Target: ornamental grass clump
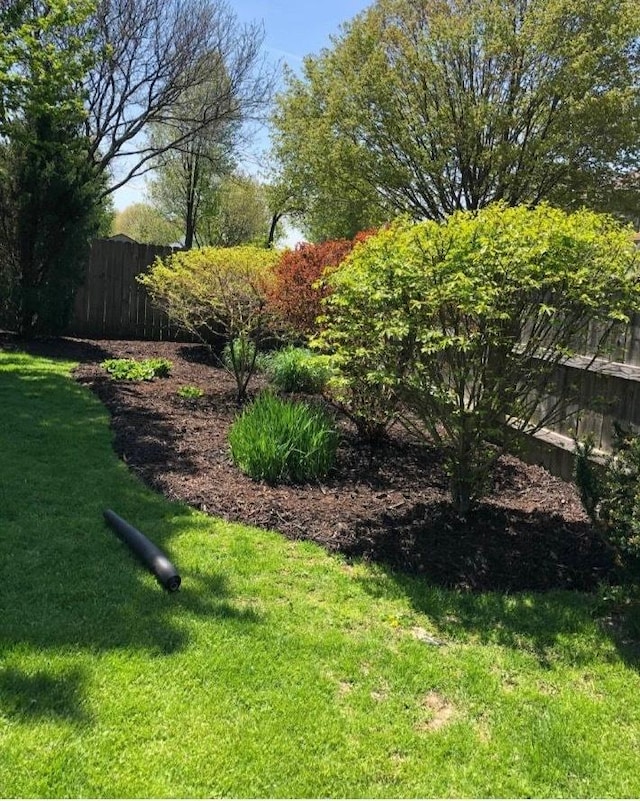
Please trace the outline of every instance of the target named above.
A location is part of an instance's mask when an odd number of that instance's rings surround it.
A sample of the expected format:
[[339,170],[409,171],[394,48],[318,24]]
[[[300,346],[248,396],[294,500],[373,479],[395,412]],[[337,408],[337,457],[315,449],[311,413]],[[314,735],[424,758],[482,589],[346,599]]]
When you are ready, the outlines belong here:
[[338,443],[338,436],[332,421],[324,412],[303,402],[294,402],[281,399],[270,393],[262,393],[237,419],[230,430],[229,439],[233,461],[240,470],[256,480],[264,480],[270,483],[298,483],[320,478],[328,473],[335,463]]
[[329,358],[323,355],[317,354],[306,348],[289,346],[279,351],[273,352],[266,361],[265,369],[271,383],[278,389],[284,392],[295,392],[313,394],[322,392],[332,375],[332,371]]

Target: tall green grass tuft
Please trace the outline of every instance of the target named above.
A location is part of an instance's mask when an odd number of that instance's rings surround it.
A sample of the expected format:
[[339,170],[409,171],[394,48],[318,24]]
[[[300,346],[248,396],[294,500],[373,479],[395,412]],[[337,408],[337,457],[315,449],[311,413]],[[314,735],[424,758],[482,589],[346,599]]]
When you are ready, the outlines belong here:
[[306,348],[289,346],[281,350],[269,355],[266,361],[265,370],[272,384],[278,389],[285,392],[296,392],[314,394],[322,391],[332,375],[332,370],[327,356],[317,354]]
[[282,400],[270,393],[263,393],[237,418],[229,433],[232,458],[238,468],[255,480],[265,480],[271,483],[289,482],[298,483],[318,478],[325,475],[335,464],[338,436],[331,420],[321,410],[313,408],[305,403]]

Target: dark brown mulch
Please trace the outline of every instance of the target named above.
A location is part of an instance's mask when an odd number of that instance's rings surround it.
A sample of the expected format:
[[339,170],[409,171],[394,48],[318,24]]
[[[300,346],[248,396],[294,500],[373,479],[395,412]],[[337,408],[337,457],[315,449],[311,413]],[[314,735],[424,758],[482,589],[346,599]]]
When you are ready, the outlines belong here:
[[[413,439],[401,428],[394,429],[388,442],[375,449],[359,443],[348,421],[339,418],[342,439],[337,470],[324,481],[302,486],[270,486],[250,480],[234,467],[228,454],[227,431],[237,412],[232,378],[206,361],[206,351],[196,346],[166,343],[56,339],[27,346],[41,354],[80,360],[75,377],[98,395],[111,411],[116,451],[144,481],[170,498],[180,500],[215,516],[280,531],[289,538],[313,540],[332,550],[389,564],[393,568],[423,576],[442,585],[477,590],[544,590],[553,588],[592,589],[613,570],[610,555],[592,531],[573,486],[554,478],[540,467],[527,465],[512,456],[502,458],[493,491],[468,519],[458,517],[447,502],[447,482],[437,450]],[[138,383],[115,382],[98,365],[105,357],[145,358],[163,355],[175,364],[170,378]],[[175,392],[185,384],[201,386],[207,396],[196,402],[182,401]],[[5,335],[0,346],[13,348],[16,344]],[[250,388],[255,393],[262,387],[259,379]]]

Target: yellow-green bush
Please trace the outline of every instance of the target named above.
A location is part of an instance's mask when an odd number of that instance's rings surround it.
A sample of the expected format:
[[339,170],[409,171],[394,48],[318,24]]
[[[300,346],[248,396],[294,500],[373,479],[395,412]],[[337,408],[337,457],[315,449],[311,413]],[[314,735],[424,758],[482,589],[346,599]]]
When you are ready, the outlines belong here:
[[[146,287],[156,305],[165,311],[172,320],[185,330],[206,344],[211,345],[222,337],[229,342],[236,340],[251,341],[258,347],[267,332],[266,296],[273,279],[273,267],[279,259],[279,252],[250,246],[228,248],[206,248],[175,253],[164,259],[158,258],[148,272],[137,278]],[[240,401],[244,398],[253,367],[242,361],[232,365]]]
[[[328,279],[331,291],[325,302],[325,329],[318,344],[334,354],[335,365],[358,386],[371,386],[384,397],[391,392],[445,451],[454,504],[464,514],[487,487],[494,462],[515,428],[527,429],[559,366],[571,354],[594,320],[606,325],[623,320],[639,304],[640,264],[628,231],[609,217],[585,211],[568,214],[543,204],[534,209],[496,205],[477,212],[457,212],[441,223],[401,221],[361,244]],[[537,426],[552,421],[538,415]],[[559,406],[552,406],[547,413],[558,413]]]

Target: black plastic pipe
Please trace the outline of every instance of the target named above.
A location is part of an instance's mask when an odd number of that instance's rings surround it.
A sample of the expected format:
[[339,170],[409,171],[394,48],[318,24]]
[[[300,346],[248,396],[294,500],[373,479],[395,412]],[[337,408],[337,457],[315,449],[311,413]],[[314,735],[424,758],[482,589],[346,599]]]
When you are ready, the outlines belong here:
[[142,533],[110,509],[106,509],[104,513],[105,520],[114,530],[120,539],[128,545],[131,549],[150,570],[165,589],[171,592],[177,591],[181,583],[181,578],[173,565],[162,551]]

